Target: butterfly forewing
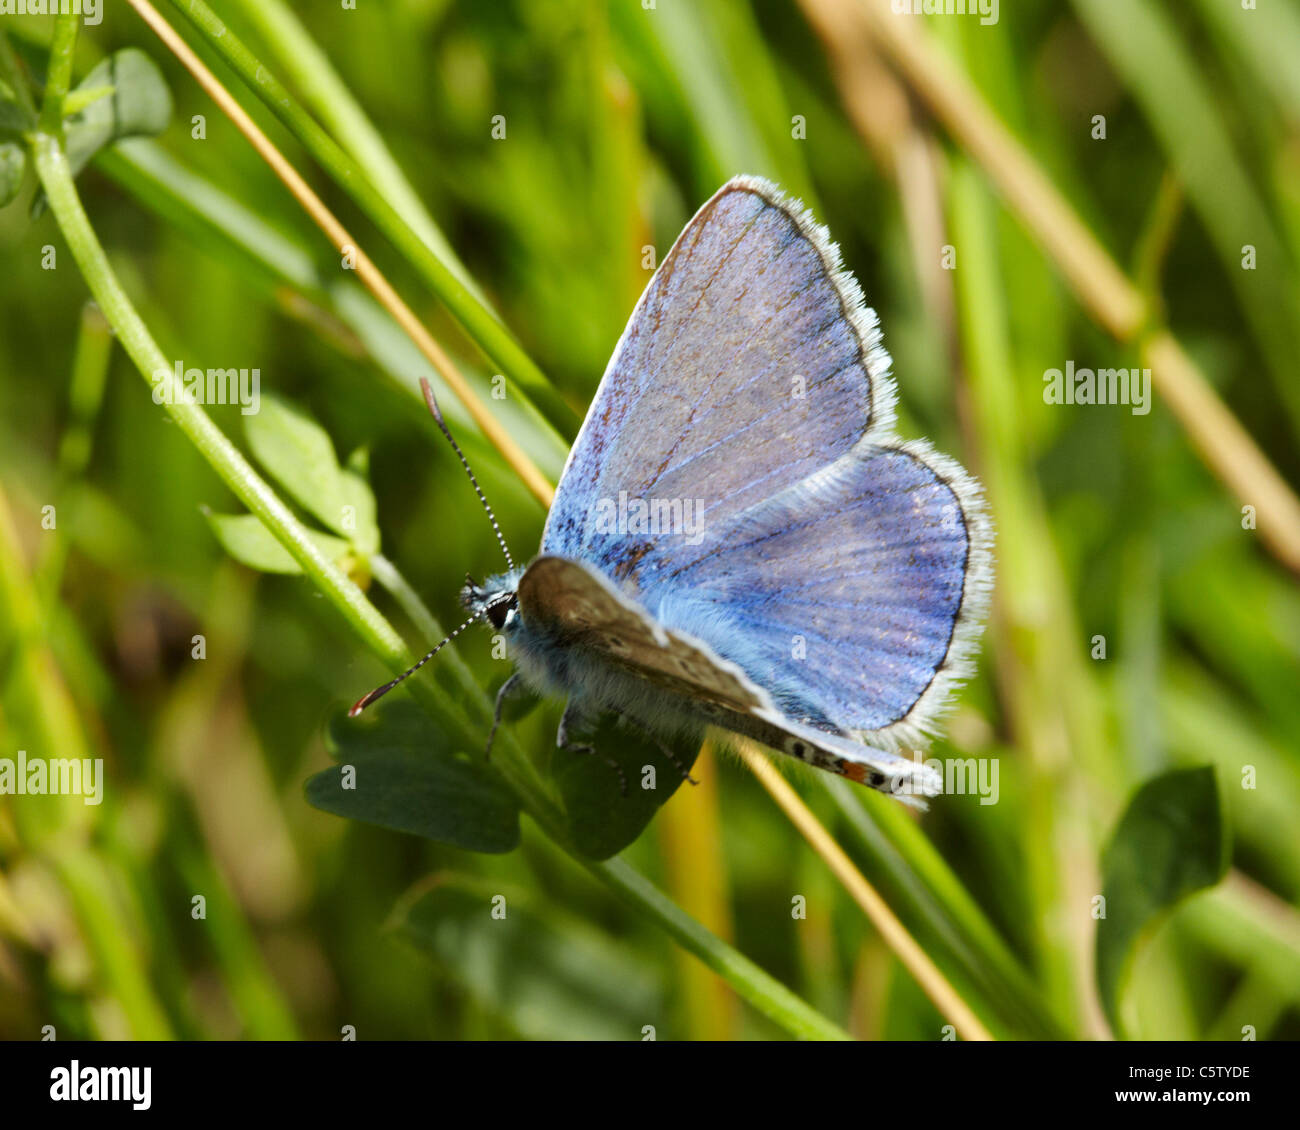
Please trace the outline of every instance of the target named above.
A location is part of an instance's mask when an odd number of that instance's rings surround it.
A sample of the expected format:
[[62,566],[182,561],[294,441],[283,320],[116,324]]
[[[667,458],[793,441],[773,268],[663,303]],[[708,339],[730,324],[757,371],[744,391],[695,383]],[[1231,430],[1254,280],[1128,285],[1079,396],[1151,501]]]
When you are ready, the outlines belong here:
[[646,585],[664,568],[707,553],[707,545],[656,543],[600,528],[596,502],[618,498],[702,500],[704,529],[719,531],[730,518],[817,470],[853,447],[869,424],[887,430],[892,421],[892,395],[872,313],[864,307],[856,285],[838,266],[838,255],[801,210],[790,206],[771,184],[741,177],[725,185],[691,220],[651,281],[617,346],[569,460],[543,539],[543,551],[590,561],[608,575]]

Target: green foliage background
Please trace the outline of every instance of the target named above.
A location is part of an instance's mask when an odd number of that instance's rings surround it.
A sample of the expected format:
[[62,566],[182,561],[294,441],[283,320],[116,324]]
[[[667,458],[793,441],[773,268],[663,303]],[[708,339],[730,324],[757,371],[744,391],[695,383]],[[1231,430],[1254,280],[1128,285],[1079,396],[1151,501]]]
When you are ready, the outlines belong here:
[[[418,260],[333,180],[172,5],[158,5],[333,209],[551,481],[647,275],[643,247],[663,253],[699,203],[735,173],[765,174],[815,209],[880,314],[900,391],[902,433],[928,436],[984,477],[999,530],[999,590],[977,677],[962,694],[936,756],[997,759],[1000,801],[941,797],[919,821],[892,802],[804,773],[792,780],[994,1036],[1300,1037],[1300,605],[1292,514],[1262,506],[1201,454],[1228,434],[1203,403],[1172,412],[1158,374],[1151,412],[1044,404],[1046,369],[1150,365],[1147,335],[1167,327],[1285,482],[1299,480],[1300,14],[1293,6],[1102,0],[1003,4],[999,19],[898,16],[976,90],[1146,299],[1148,314],[1119,342],[1023,224],[1019,200],[991,188],[985,157],[947,134],[882,54],[817,29],[855,4],[641,0],[303,3],[214,1],[211,7],[322,123],[452,274],[489,302],[541,372],[492,400],[492,343],[457,326]],[[108,778],[102,807],[67,798],[0,797],[0,1036],[295,1038],[548,1038],[770,1038],[795,1030],[737,998],[754,979],[725,955],[741,953],[855,1037],[941,1039],[947,1022],[760,785],[735,760],[710,755],[621,858],[677,904],[665,911],[579,861],[526,814],[511,852],[512,794],[477,763],[428,781],[417,743],[403,748],[412,794],[444,807],[403,814],[436,840],[332,816],[308,804],[303,782],[331,765],[326,739],[342,706],[388,676],[332,601],[269,541],[280,572],[238,565],[223,548],[262,534],[220,529],[244,508],[112,342],[52,211],[38,208],[27,130],[0,117],[18,197],[0,217],[0,757],[102,756]],[[372,485],[380,546],[322,542],[420,653],[436,620],[454,625],[461,579],[499,569],[499,551],[454,458],[425,416],[416,382],[432,371],[254,151],[124,1],[78,36],[74,84],[117,50],[139,48],[160,68],[174,105],[164,131],[99,150],[76,184],[113,268],[166,355],[193,366],[260,368],[263,390],[311,421],[299,447],[220,406],[209,414],[315,527],[311,499],[336,459]],[[537,545],[545,512],[448,391],[440,398],[519,557]],[[429,680],[476,717],[472,684],[494,690],[507,672],[485,631],[468,635]],[[576,768],[552,763],[553,705],[513,721],[517,747],[563,800]],[[53,21],[4,17],[13,65],[40,97]],[[685,911],[727,942],[709,973],[661,927]],[[324,56],[286,50],[288,11]],[[484,812],[476,853],[463,814]],[[431,739],[431,760],[469,742]]]

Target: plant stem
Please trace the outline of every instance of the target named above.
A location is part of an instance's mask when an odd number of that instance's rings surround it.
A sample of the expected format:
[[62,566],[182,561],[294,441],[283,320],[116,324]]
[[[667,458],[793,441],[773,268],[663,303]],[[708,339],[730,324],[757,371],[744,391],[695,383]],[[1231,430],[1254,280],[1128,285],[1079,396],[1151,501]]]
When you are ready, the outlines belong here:
[[40,132],[62,138],[63,132],[63,103],[70,88],[77,31],[76,23],[61,20],[56,23],[50,51],[44,100],[40,112],[38,125]]

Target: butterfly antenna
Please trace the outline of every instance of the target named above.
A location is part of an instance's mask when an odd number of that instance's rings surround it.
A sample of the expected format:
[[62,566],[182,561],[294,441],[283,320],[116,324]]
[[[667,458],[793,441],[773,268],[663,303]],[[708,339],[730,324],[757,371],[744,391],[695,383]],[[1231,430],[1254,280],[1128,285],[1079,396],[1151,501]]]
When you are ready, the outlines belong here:
[[387,683],[371,691],[355,703],[348,712],[348,717],[356,717],[365,709],[421,668],[443,648],[483,615],[487,612],[485,607],[460,625],[405,672]]
[[435,421],[459,458],[488,517],[511,571],[516,568],[495,515],[482,490],[463,452],[452,435],[442,416],[431,387],[427,379],[421,378],[421,386],[426,404]]

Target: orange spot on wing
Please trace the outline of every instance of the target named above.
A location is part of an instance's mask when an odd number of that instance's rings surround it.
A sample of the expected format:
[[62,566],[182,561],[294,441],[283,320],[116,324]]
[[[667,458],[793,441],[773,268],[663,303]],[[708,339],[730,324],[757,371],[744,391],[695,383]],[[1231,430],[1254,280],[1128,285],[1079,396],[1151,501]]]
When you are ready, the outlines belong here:
[[866,784],[868,767],[862,764],[839,759],[835,766],[837,773],[859,784]]

